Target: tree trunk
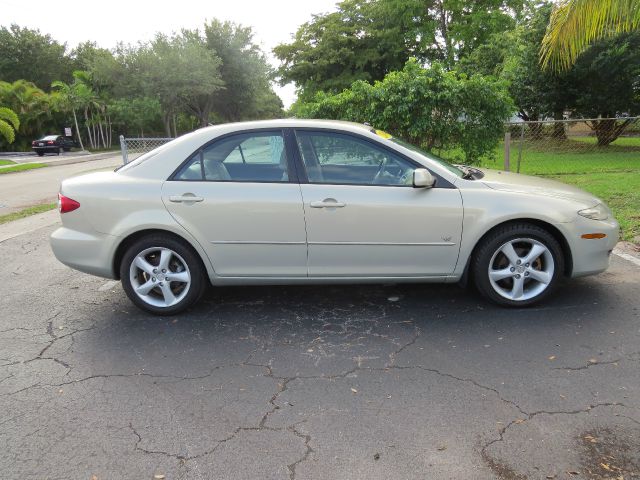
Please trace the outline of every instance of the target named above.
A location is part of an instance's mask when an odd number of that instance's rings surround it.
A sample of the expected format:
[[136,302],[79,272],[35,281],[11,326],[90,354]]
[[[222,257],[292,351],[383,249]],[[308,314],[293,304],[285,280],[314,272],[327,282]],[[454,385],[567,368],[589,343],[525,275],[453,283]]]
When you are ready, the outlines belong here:
[[94,149],[95,148],[93,140],[91,133],[91,129],[89,119],[88,113],[88,109],[86,107],[85,110],[85,121],[90,147],[90,148]]
[[171,137],[171,115],[169,114],[163,114],[163,121],[165,126],[165,130],[167,135],[167,137]]
[[173,115],[173,134],[174,132],[173,138],[177,138],[178,134],[177,136],[176,118],[176,115]]
[[627,120],[617,126],[616,119],[603,119],[601,120],[594,120],[589,126],[595,131],[597,139],[597,145],[601,147],[607,146],[616,140],[624,131],[631,121]]
[[[560,140],[567,140],[565,125],[566,126],[565,122],[559,121],[554,122],[553,134],[553,138]],[[554,120],[563,120],[563,112],[554,112]]]
[[77,116],[76,117],[75,107],[73,110],[72,108],[75,126],[76,131],[78,138],[82,151],[86,150],[84,148],[84,146],[82,140],[80,131],[78,127]]

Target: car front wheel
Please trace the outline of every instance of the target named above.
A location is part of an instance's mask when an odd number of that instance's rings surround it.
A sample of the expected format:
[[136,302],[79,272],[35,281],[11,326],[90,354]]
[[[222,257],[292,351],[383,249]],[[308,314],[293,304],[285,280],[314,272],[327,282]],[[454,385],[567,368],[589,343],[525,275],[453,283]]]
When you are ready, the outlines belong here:
[[505,306],[519,307],[531,305],[538,302],[551,293],[557,285],[564,271],[564,259],[560,244],[549,232],[536,225],[523,223],[506,225],[498,228],[487,236],[480,244],[472,261],[472,270],[476,285],[481,294],[495,303]]
[[201,297],[206,285],[206,273],[200,259],[195,251],[182,241],[168,235],[150,235],[137,241],[127,249],[121,264],[120,273],[123,287],[127,295],[136,306],[148,312],[159,315],[171,315],[179,313],[191,306]]

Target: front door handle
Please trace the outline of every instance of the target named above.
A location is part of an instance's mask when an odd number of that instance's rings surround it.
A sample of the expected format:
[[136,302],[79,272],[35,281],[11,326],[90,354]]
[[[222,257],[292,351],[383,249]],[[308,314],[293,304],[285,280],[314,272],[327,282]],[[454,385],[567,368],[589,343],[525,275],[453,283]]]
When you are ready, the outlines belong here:
[[321,201],[314,201],[309,204],[313,208],[341,208],[346,206],[346,204],[338,201],[332,198],[327,198]]
[[203,197],[199,197],[194,195],[195,194],[187,193],[186,194],[180,195],[169,196],[169,200],[170,202],[179,203],[190,203],[201,202],[205,199]]

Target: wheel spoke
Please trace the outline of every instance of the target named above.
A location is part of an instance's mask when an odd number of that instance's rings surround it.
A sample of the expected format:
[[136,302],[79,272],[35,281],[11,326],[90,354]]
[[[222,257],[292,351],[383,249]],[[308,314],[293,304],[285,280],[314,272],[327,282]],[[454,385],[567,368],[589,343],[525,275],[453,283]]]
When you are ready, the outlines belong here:
[[551,276],[548,272],[531,269],[530,271],[529,269],[530,277],[530,278],[544,284],[549,284],[551,280]]
[[522,260],[521,259],[515,250],[512,244],[508,243],[501,248],[501,252],[507,257],[511,265],[516,265],[518,260]]
[[173,304],[176,300],[176,298],[172,291],[170,287],[169,282],[163,282],[161,289],[164,299],[166,305],[169,306]]
[[155,267],[150,264],[146,259],[141,256],[137,256],[135,260],[135,265],[143,271],[149,275],[153,275],[153,270]]
[[512,299],[516,300],[522,297],[524,292],[524,277],[522,277],[518,278],[514,277],[513,282],[513,287],[511,291],[511,295]]
[[147,282],[141,285],[136,288],[136,292],[141,295],[148,295],[149,293],[157,284],[151,280],[148,280]]
[[537,244],[533,244],[531,249],[524,259],[524,263],[532,263],[541,255],[548,250],[544,246]]
[[159,268],[164,270],[168,270],[169,263],[171,259],[173,252],[167,249],[162,249],[161,252],[159,264]]
[[170,279],[170,282],[175,282],[188,283],[190,280],[190,274],[186,271],[182,271],[184,272],[180,272],[172,273],[168,274]]
[[492,280],[497,281],[507,278],[511,277],[514,275],[509,266],[507,268],[499,270],[490,270],[489,274]]

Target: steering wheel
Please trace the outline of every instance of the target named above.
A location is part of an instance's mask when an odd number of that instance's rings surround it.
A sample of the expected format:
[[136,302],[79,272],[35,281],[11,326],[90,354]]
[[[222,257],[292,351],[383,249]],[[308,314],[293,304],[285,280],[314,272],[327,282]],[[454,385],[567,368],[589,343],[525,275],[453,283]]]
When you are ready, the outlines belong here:
[[373,179],[373,183],[376,184],[379,179],[387,164],[388,160],[388,159],[385,155],[379,165],[379,167]]

